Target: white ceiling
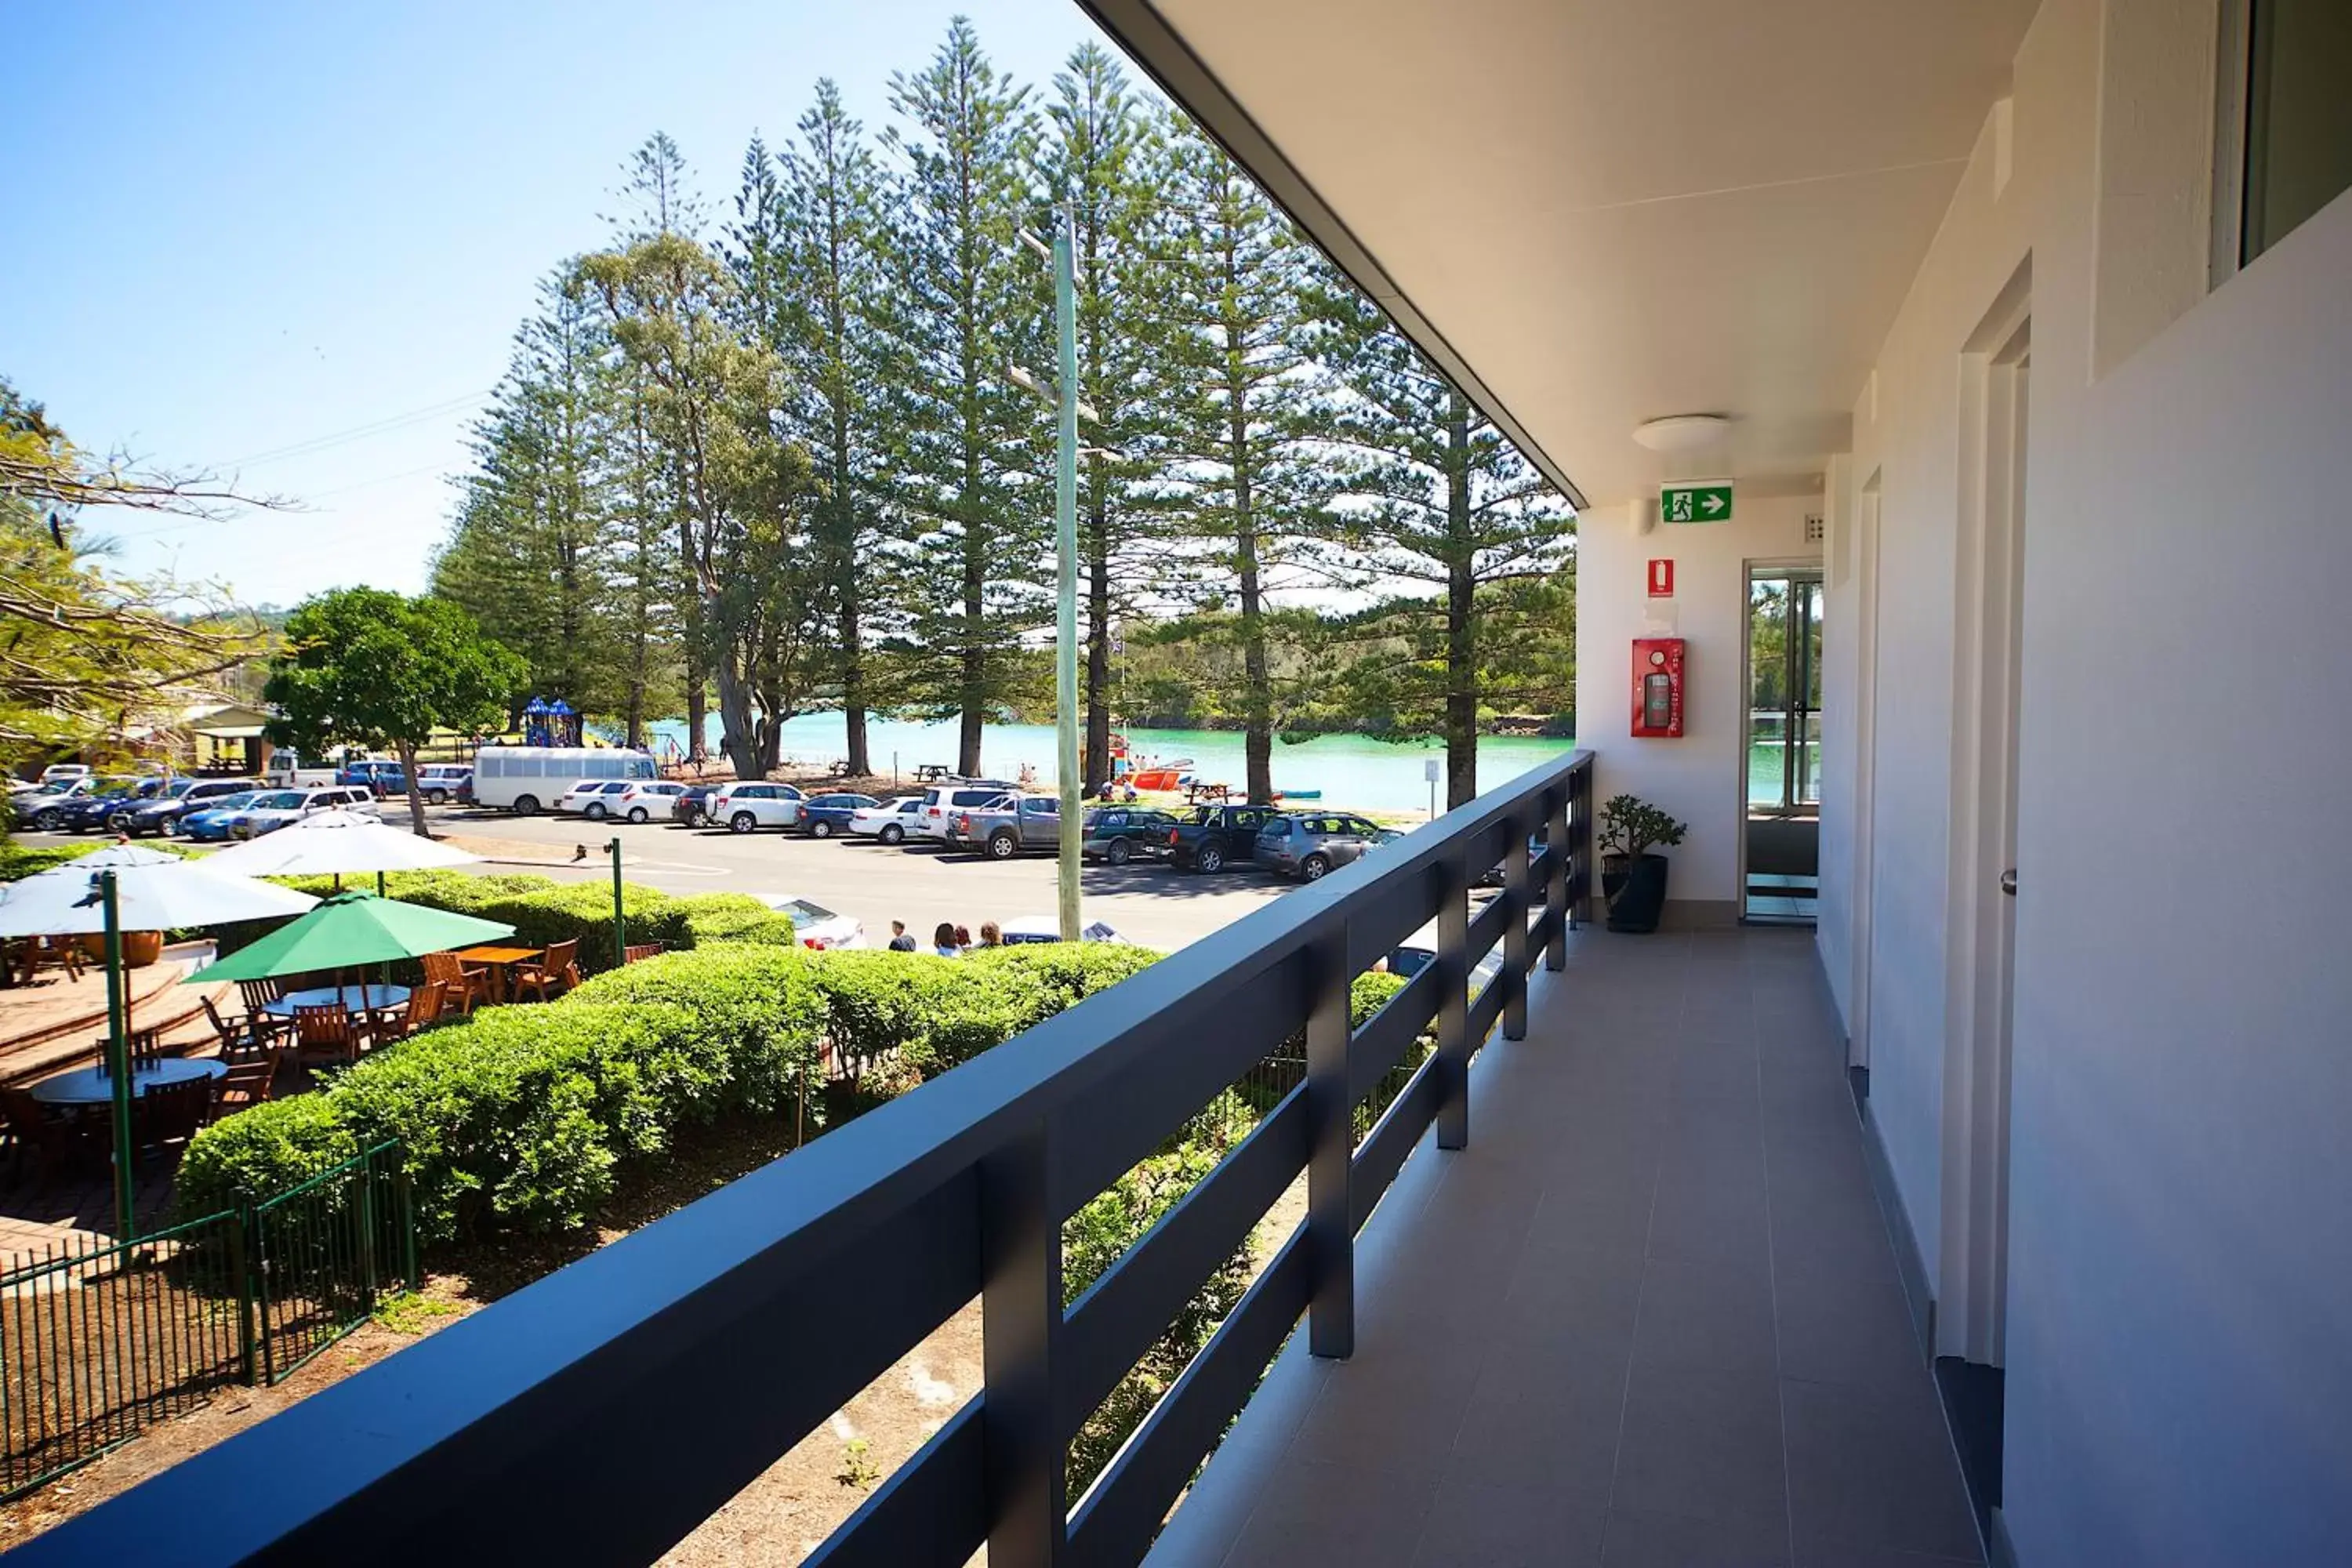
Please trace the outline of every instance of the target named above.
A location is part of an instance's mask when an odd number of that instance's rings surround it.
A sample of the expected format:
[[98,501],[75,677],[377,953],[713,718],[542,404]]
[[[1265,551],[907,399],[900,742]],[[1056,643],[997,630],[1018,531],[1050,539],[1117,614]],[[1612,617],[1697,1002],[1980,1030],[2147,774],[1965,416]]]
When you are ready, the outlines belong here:
[[1630,435],[1643,419],[1683,412],[1724,412],[1737,421],[1727,451],[1675,470],[1729,471],[1765,489],[1804,486],[1847,440],[1848,411],[1928,244],[2034,8],[2034,0],[1082,0],[1431,345],[1466,367],[1494,405],[1596,505],[1646,492],[1665,471]]

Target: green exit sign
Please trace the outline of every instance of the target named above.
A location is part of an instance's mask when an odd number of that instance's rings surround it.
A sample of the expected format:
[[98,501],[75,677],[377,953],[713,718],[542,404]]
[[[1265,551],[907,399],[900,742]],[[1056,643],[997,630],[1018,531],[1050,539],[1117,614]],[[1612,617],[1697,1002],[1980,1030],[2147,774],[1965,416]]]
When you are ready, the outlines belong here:
[[1668,523],[1706,523],[1728,521],[1733,514],[1733,481],[1726,479],[1661,485],[1659,521]]

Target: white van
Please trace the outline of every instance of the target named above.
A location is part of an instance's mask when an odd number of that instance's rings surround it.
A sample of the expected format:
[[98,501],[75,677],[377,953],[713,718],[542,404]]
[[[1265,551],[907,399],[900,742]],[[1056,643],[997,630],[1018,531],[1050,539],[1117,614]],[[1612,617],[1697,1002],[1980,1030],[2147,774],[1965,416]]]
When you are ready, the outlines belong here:
[[653,780],[659,775],[654,758],[645,752],[618,748],[567,748],[483,746],[475,753],[472,795],[476,805],[507,809],[526,816],[550,806],[577,783],[586,780]]

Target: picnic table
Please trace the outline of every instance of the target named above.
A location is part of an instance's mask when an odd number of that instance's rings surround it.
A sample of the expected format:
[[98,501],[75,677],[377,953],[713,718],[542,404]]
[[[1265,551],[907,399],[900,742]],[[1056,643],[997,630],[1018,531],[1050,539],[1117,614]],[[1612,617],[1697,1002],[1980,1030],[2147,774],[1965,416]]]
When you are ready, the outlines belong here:
[[950,777],[950,770],[946,764],[917,764],[914,775],[917,783],[925,783],[944,780]]
[[1234,797],[1231,786],[1222,784],[1195,783],[1186,786],[1187,804],[1217,803],[1228,802]]
[[492,1002],[506,1001],[511,994],[510,967],[538,958],[543,950],[536,947],[488,944],[460,950],[456,956],[463,963],[483,966],[491,971],[489,988]]

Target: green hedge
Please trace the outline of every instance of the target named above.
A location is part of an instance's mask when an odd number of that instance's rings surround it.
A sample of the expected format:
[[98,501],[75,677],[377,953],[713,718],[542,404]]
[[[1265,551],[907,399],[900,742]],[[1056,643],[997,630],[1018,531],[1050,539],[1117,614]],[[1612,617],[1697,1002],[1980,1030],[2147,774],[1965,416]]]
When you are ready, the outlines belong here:
[[[520,942],[541,948],[564,940],[579,941],[579,962],[589,973],[614,968],[611,889],[606,882],[560,883],[542,876],[521,874],[478,876],[455,871],[395,873],[386,878],[387,897],[510,924]],[[669,952],[717,942],[745,942],[790,947],[795,941],[790,918],[745,895],[716,893],[677,897],[642,885],[624,883],[623,906],[630,945],[658,942]],[[281,878],[288,887],[322,896],[332,889],[331,878]]]
[[893,1049],[921,1078],[935,1077],[1154,962],[1158,952],[1122,944],[1055,944],[1000,948],[957,959],[919,952],[850,951],[826,953],[814,971],[834,1044],[853,1069]]
[[662,1152],[677,1127],[732,1110],[780,1110],[818,1054],[822,1014],[802,951],[745,947],[724,952],[668,954],[591,983],[554,1005],[487,1008],[462,1023],[427,1031],[336,1075],[322,1091],[262,1105],[214,1124],[192,1142],[178,1175],[178,1203],[187,1215],[214,1212],[246,1194],[276,1193],[331,1163],[336,1152],[398,1138],[415,1192],[421,1233],[436,1242],[503,1226],[542,1232],[580,1227],[612,1192],[619,1162]]

